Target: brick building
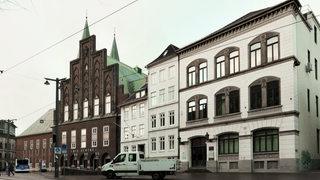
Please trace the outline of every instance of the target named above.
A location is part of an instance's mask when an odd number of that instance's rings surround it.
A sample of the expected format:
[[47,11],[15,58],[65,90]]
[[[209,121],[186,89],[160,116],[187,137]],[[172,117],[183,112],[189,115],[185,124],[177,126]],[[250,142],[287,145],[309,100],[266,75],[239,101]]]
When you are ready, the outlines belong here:
[[16,158],[21,159],[28,158],[29,160],[31,170],[39,170],[42,161],[50,171],[53,166],[53,157],[52,134],[52,129],[54,113],[54,108],[48,111],[30,126],[18,136],[16,138]]
[[[61,166],[64,162],[67,167],[72,167],[94,169],[111,160],[120,150],[120,110],[118,106],[121,102],[128,98],[130,94],[141,88],[144,85],[146,77],[139,68],[132,68],[121,62],[119,56],[115,38],[114,39],[110,56],[107,56],[107,49],[96,50],[96,38],[94,35],[90,36],[88,25],[86,21],[82,39],[79,44],[79,57],[70,62],[70,78],[62,82],[60,90],[61,96],[59,113],[60,119],[58,142],[67,145],[67,152],[66,156],[60,156],[59,161]],[[52,131],[55,132],[55,126]]]

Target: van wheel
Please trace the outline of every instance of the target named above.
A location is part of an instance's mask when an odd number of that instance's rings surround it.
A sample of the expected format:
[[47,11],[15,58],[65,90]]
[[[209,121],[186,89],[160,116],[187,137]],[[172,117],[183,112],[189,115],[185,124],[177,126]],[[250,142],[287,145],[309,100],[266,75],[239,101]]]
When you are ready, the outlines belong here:
[[114,179],[115,177],[115,175],[113,171],[108,171],[106,175],[107,179]]
[[153,174],[152,172],[152,179],[155,180],[162,180],[164,178],[163,173],[158,172],[154,172]]

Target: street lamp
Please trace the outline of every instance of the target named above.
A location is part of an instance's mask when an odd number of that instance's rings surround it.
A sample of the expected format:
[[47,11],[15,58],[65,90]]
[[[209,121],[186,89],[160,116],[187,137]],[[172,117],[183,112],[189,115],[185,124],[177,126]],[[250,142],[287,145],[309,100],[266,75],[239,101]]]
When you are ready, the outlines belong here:
[[[66,78],[58,79],[60,78],[53,79],[49,78],[45,78],[45,80],[46,80],[44,84],[46,85],[50,85],[49,81],[55,81],[56,85],[56,98],[55,103],[56,108],[55,113],[55,137],[56,135],[55,149],[59,147],[59,114],[59,109],[58,105],[59,101],[59,84],[64,81],[66,80]],[[57,160],[54,152],[55,166],[55,177],[59,178],[59,162],[57,157]]]

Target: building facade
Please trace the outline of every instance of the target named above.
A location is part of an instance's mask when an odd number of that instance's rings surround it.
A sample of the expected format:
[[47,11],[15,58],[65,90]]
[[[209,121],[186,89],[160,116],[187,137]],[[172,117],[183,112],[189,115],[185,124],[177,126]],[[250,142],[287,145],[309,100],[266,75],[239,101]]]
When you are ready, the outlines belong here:
[[178,136],[179,117],[178,102],[178,57],[176,51],[178,48],[173,45],[169,45],[161,54],[160,56],[146,66],[148,70],[148,94],[149,104],[148,108],[149,118],[148,122],[149,146],[149,157],[166,158],[178,158]]
[[135,151],[139,151],[144,152],[146,156],[149,154],[148,133],[148,111],[147,106],[148,108],[147,89],[147,84],[137,91],[128,98],[125,103],[120,105],[121,111],[121,152]]
[[16,153],[16,149],[15,130],[16,126],[14,124],[11,120],[0,120],[0,171],[4,169],[7,165],[7,162],[12,163],[16,162],[15,161]]
[[[82,39],[79,44],[79,57],[70,62],[70,78],[61,83],[61,96],[59,114],[60,115],[59,134],[58,138],[59,144],[65,144],[67,147],[67,153],[59,157],[60,167],[63,163],[67,167],[83,168],[90,169],[96,169],[112,159],[120,150],[120,108],[117,106],[122,103],[131,94],[144,85],[146,75],[137,69],[132,68],[121,62],[119,57],[115,37],[110,55],[108,57],[106,49],[96,50],[96,39],[94,35],[90,36],[88,26],[86,21]],[[55,132],[55,127],[53,127],[53,132]]]
[[249,13],[224,27],[193,43],[182,48],[177,51],[179,58],[179,115],[180,123],[179,130],[181,139],[180,148],[180,157],[183,169],[197,168],[202,167],[214,172],[294,172],[314,168],[319,168],[320,163],[319,140],[319,131],[320,127],[318,101],[320,84],[318,78],[318,61],[320,57],[318,32],[319,34],[319,23],[312,12],[302,13],[300,1],[296,0],[288,0],[274,6]]
[[52,129],[54,113],[54,108],[48,111],[37,120],[18,136],[16,138],[16,159],[29,159],[29,165],[31,170],[36,170],[36,171],[40,170],[41,165],[45,163],[47,170],[51,171],[54,167],[53,154],[53,150]]

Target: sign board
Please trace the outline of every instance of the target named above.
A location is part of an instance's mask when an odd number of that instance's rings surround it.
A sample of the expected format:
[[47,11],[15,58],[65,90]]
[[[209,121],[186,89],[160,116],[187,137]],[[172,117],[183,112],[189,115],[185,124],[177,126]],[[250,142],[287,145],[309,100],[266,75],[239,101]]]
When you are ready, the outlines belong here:
[[55,147],[54,151],[56,155],[57,153],[58,155],[61,154],[61,148],[59,147]]
[[62,154],[66,154],[67,152],[67,145],[66,144],[62,144],[61,148],[61,152]]

